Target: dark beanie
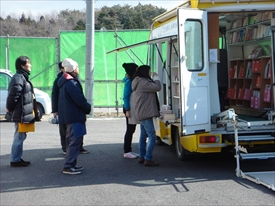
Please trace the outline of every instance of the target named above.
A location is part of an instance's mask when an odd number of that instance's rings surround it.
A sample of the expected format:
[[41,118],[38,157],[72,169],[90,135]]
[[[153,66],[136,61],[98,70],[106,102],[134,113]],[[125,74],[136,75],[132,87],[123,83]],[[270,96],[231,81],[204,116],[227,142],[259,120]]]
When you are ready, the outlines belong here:
[[136,68],[139,66],[137,64],[133,63],[125,63],[121,66],[125,69],[125,71],[131,78],[133,76],[136,71]]

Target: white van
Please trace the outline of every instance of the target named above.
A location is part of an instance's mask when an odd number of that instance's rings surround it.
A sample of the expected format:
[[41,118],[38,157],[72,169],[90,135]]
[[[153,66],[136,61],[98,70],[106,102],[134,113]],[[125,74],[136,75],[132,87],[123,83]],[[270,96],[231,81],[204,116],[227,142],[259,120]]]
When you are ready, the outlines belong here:
[[[2,115],[6,114],[6,101],[8,93],[8,87],[10,82],[13,75],[13,74],[10,70],[0,69],[0,115]],[[38,89],[34,88],[34,92],[36,96],[39,119],[37,120],[41,120],[42,116],[45,114],[50,114],[51,112],[51,101],[50,96],[46,93]]]

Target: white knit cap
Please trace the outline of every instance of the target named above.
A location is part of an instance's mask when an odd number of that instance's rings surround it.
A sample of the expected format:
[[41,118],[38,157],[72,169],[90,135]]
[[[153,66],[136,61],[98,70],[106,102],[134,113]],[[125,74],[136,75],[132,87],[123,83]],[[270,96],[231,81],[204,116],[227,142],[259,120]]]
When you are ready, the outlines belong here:
[[73,60],[69,58],[67,58],[62,61],[62,65],[64,68],[65,72],[71,72],[75,71],[78,67],[78,63]]

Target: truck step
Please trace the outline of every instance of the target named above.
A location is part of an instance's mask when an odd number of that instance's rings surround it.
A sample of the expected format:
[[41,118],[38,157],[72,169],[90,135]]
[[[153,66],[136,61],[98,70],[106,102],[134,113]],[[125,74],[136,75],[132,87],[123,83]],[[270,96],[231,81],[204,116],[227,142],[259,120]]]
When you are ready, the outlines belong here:
[[265,153],[250,153],[244,154],[246,153],[241,153],[240,156],[241,160],[256,159],[264,159],[275,158],[275,152],[267,152]]
[[243,135],[243,136],[242,135],[238,136],[238,138],[239,142],[246,141],[273,141],[271,140],[275,141],[275,137],[274,137],[270,135]]

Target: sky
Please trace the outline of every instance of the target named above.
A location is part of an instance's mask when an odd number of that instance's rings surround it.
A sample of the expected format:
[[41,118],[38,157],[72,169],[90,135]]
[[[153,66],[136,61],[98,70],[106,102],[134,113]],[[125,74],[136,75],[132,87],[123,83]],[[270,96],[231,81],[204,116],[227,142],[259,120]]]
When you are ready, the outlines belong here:
[[[48,14],[57,13],[61,10],[65,10],[67,9],[72,10],[76,10],[85,11],[86,5],[86,1],[84,0],[27,0],[29,1],[23,0],[0,0],[0,17],[4,18],[9,15],[15,18],[19,18],[23,12],[26,16],[30,16],[34,18],[38,17],[38,18],[42,15]],[[119,5],[123,6],[129,4],[127,5],[135,6],[139,3],[143,4],[151,4],[155,6],[161,7],[169,10],[176,7],[181,4],[184,0],[174,0],[176,1],[170,0],[142,0],[138,1],[134,0],[94,0],[94,8],[101,8],[102,6],[106,6],[110,7],[114,5]]]

